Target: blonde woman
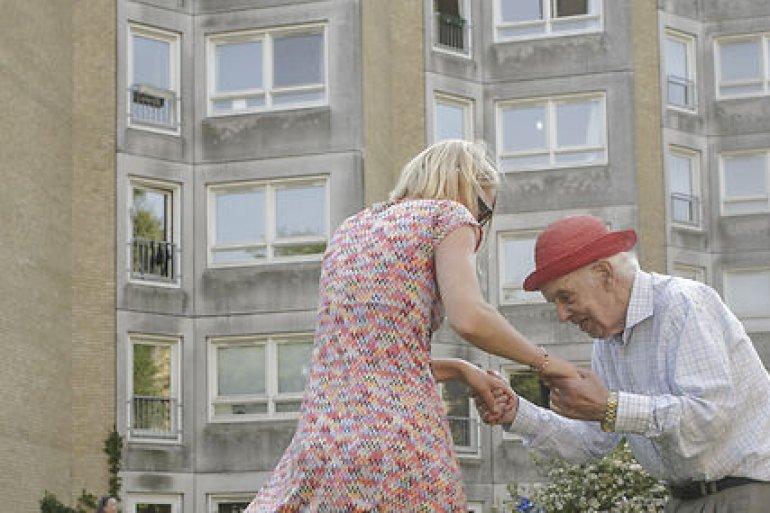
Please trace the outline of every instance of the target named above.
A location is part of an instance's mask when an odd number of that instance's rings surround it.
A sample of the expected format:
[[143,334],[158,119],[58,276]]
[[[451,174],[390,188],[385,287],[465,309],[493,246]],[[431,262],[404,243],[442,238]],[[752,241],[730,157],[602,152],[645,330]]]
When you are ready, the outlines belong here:
[[345,220],[332,237],[323,262],[314,352],[302,409],[295,436],[269,480],[245,512],[250,513],[323,511],[330,512],[467,512],[467,505],[445,412],[436,387],[436,380],[461,379],[492,409],[505,384],[462,359],[430,360],[431,333],[440,325],[443,309],[452,328],[463,338],[487,352],[527,364],[550,376],[578,376],[574,366],[530,344],[482,297],[472,258],[482,239],[482,227],[491,217],[499,179],[482,146],[456,139],[433,144],[406,165],[389,201],[372,206]]

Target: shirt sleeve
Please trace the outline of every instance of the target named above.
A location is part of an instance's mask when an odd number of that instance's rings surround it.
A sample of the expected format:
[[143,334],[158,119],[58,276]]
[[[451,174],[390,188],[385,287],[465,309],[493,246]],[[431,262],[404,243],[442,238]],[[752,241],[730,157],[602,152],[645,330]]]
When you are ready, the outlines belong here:
[[473,251],[477,251],[481,243],[482,237],[482,231],[480,225],[467,208],[459,202],[448,200],[441,200],[436,202],[436,210],[433,221],[433,244],[435,248],[452,232],[457,229],[464,226],[469,226],[473,227],[476,234],[476,245]]
[[654,395],[619,392],[616,432],[638,434],[662,442],[677,460],[691,464],[697,462],[726,432],[736,405],[736,392],[732,376],[725,318],[731,317],[730,313],[712,289],[702,294],[666,307],[667,317],[661,324],[660,343],[670,344],[666,349],[667,371],[674,393]]

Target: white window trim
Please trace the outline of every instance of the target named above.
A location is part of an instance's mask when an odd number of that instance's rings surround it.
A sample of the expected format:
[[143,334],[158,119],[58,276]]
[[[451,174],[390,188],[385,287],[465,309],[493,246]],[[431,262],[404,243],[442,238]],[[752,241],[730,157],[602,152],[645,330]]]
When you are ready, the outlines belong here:
[[[214,184],[208,184],[207,189],[207,215],[208,221],[207,232],[207,267],[212,268],[245,267],[287,262],[316,262],[322,259],[323,254],[282,257],[273,257],[273,247],[277,244],[290,242],[299,243],[329,242],[330,234],[330,198],[329,175],[315,175],[306,177]],[[240,189],[250,187],[265,188],[265,195],[266,227],[264,243],[231,245],[214,247],[216,228],[216,192],[224,190]],[[274,194],[275,188],[299,183],[316,184],[323,184],[325,192],[324,199],[325,233],[319,237],[295,238],[283,240],[276,240],[275,233],[275,207]],[[226,249],[251,248],[266,246],[266,257],[260,260],[226,263],[213,263],[213,249]]]
[[[714,51],[713,49],[715,72],[715,91],[717,100],[726,99],[759,97],[770,95],[770,65],[768,62],[768,46],[770,43],[770,33],[753,33],[751,34],[745,34],[721,37],[714,40]],[[759,80],[746,80],[730,82],[726,84],[722,84],[721,71],[721,56],[720,45],[723,43],[736,43],[752,41],[753,40],[759,40],[761,48],[760,47],[761,68],[762,72]],[[762,91],[750,93],[734,94],[721,94],[722,85],[735,86],[756,84],[756,83],[762,84]]]
[[435,91],[433,102],[433,128],[430,140],[433,142],[437,141],[436,135],[438,123],[438,117],[437,115],[439,103],[448,104],[453,104],[463,109],[463,140],[472,141],[475,139],[474,114],[474,100],[469,98],[458,96],[443,92]]
[[[764,214],[770,212],[770,150],[766,149],[758,149],[760,150],[733,151],[723,152],[719,154],[720,203],[720,215],[724,217],[745,216],[749,215]],[[767,190],[764,196],[759,195],[755,196],[735,197],[727,198],[725,188],[725,158],[744,156],[757,156],[764,155],[765,159],[765,185]],[[729,214],[725,212],[725,203],[749,201],[760,201],[765,199],[766,203],[765,209],[749,212]]]
[[706,269],[702,266],[677,262],[673,262],[671,270],[671,274],[678,277],[685,278],[682,274],[690,274],[694,275],[695,281],[706,284]]
[[466,38],[465,51],[455,50],[450,47],[441,45],[437,43],[437,39],[438,25],[437,20],[439,13],[434,10],[433,0],[429,0],[431,3],[430,14],[431,12],[431,45],[434,52],[445,54],[471,60],[473,59],[473,46],[472,41],[473,37],[472,6],[470,0],[458,0],[462,5],[462,11],[465,21],[464,37]]
[[764,266],[750,266],[746,267],[735,267],[722,270],[722,290],[725,303],[730,310],[743,324],[747,331],[766,331],[770,330],[770,312],[766,312],[758,314],[745,314],[737,312],[733,312],[733,307],[727,303],[727,296],[725,284],[725,278],[730,274],[757,273],[770,273],[770,267]]
[[[469,413],[469,418],[472,440],[475,436],[476,444],[476,450],[471,446],[466,446],[458,445],[453,443],[454,448],[458,458],[463,459],[472,459],[470,460],[480,459],[482,455],[481,446],[481,431],[482,423],[478,415],[478,412],[475,406],[471,391],[468,389]],[[443,404],[444,399],[443,396],[444,384],[440,381],[438,384],[438,394]],[[473,432],[475,425],[475,433]]]
[[[300,412],[275,412],[275,405],[277,400],[302,400],[304,391],[294,394],[279,394],[277,389],[278,385],[277,364],[277,352],[276,348],[278,344],[295,340],[306,340],[312,343],[313,337],[312,332],[246,336],[230,336],[212,337],[207,341],[208,349],[208,422],[213,423],[233,423],[287,420],[295,420],[300,417]],[[217,393],[218,376],[217,371],[217,347],[257,346],[265,346],[265,395],[223,397],[219,397]],[[268,413],[229,415],[215,415],[214,404],[237,404],[254,402],[267,403]]]
[[696,36],[691,34],[666,27],[664,34],[664,51],[663,53],[665,65],[665,49],[666,39],[674,39],[685,44],[687,51],[687,77],[682,77],[692,82],[693,105],[690,107],[672,104],[668,102],[668,85],[669,75],[668,70],[665,70],[664,80],[665,86],[665,104],[667,109],[680,111],[691,114],[698,111],[698,88],[697,73]]
[[168,504],[172,506],[171,513],[181,513],[181,494],[138,494],[128,492],[126,496],[125,512],[130,513],[136,513],[136,506],[138,503],[153,504]]
[[505,301],[505,294],[506,290],[523,290],[523,284],[519,285],[505,283],[503,278],[505,275],[505,259],[502,253],[503,245],[506,240],[515,239],[536,239],[538,235],[542,232],[543,228],[531,228],[533,229],[513,230],[505,230],[497,232],[497,240],[498,280],[499,305],[504,306],[510,306],[532,304],[541,304],[546,302],[545,298],[540,294],[532,294],[531,299],[519,301]]
[[[126,111],[127,127],[160,134],[179,136],[181,132],[181,113],[180,80],[181,70],[180,41],[181,37],[179,33],[135,23],[129,23],[127,33],[126,96]],[[133,84],[133,36],[135,34],[169,43],[169,81],[171,86],[170,91],[174,93],[176,103],[174,107],[175,115],[175,128],[164,128],[131,123],[131,88]]]
[[[127,360],[126,377],[127,391],[126,412],[127,442],[138,442],[165,445],[176,445],[181,443],[183,424],[183,410],[181,396],[182,387],[181,378],[181,350],[182,338],[169,336],[133,332],[128,334]],[[171,347],[170,361],[171,369],[171,385],[170,398],[174,400],[172,417],[175,421],[174,429],[176,433],[176,437],[162,437],[142,436],[141,433],[137,434],[130,428],[132,416],[131,408],[133,401],[133,355],[135,342],[147,343],[154,345],[167,346]]]
[[[127,232],[126,257],[127,281],[132,284],[171,288],[179,288],[181,284],[181,217],[181,188],[178,183],[168,182],[133,176],[129,176],[129,182],[127,202]],[[172,235],[171,241],[175,247],[174,256],[174,264],[175,276],[173,281],[144,280],[132,278],[131,267],[132,263],[131,256],[131,245],[133,238],[133,222],[132,218],[133,198],[133,188],[160,189],[170,192],[172,196],[171,206],[172,210],[172,218],[170,227]]]
[[213,493],[207,495],[207,505],[209,513],[218,513],[218,506],[223,503],[244,502],[250,503],[258,492],[247,492],[245,493]]
[[[519,22],[503,22],[501,18],[501,9],[500,0],[493,0],[494,24],[493,30],[494,34],[493,38],[496,43],[515,41],[524,41],[536,39],[542,39],[572,36],[586,34],[600,33],[604,31],[603,0],[597,0],[599,13],[558,18],[554,18],[551,13],[552,9],[552,0],[542,0],[543,16],[543,20],[535,20]],[[535,26],[538,25],[544,25],[545,29],[542,33],[517,36],[499,37],[499,28]],[[579,20],[589,20],[592,19],[598,19],[598,26],[594,28],[564,31],[554,30],[554,25],[563,22]]]
[[467,505],[468,509],[468,513],[483,513],[483,502],[479,501],[468,501]]
[[667,209],[669,213],[669,223],[678,229],[683,230],[699,232],[703,232],[703,200],[701,180],[701,155],[700,151],[682,146],[670,145],[668,151],[670,155],[676,156],[689,159],[691,163],[691,175],[693,196],[697,197],[697,224],[690,224],[674,221],[671,204],[672,194],[669,183],[670,175],[670,170],[666,169]]
[[[329,61],[328,28],[326,23],[313,23],[301,25],[213,34],[206,36],[207,100],[207,116],[212,117],[222,117],[252,113],[292,110],[329,105]],[[323,83],[277,88],[273,87],[274,66],[273,57],[273,40],[276,35],[303,34],[321,34],[323,38],[323,50],[324,60]],[[223,93],[215,93],[216,78],[216,48],[217,44],[253,41],[262,40],[262,70],[263,88]],[[264,106],[254,107],[216,113],[213,107],[214,101],[232,98],[241,98],[251,96],[264,96]],[[272,97],[275,93],[322,91],[323,100],[274,106]]]
[[[496,135],[496,144],[498,167],[502,170],[502,159],[508,157],[522,157],[538,155],[549,155],[549,164],[545,166],[539,166],[525,167],[503,171],[505,173],[514,173],[549,169],[572,168],[583,168],[607,165],[608,161],[608,145],[606,95],[603,91],[577,94],[497,101],[495,111]],[[604,141],[603,146],[584,146],[556,147],[557,136],[556,115],[556,105],[562,103],[569,103],[594,100],[600,99],[604,122],[604,128],[602,134]],[[546,120],[548,131],[545,148],[540,151],[526,151],[511,153],[503,153],[502,148],[504,139],[502,117],[503,110],[510,107],[533,105],[544,105],[546,109]],[[581,152],[600,152],[604,153],[603,159],[584,163],[572,163],[560,164],[556,163],[556,154],[560,153]]]

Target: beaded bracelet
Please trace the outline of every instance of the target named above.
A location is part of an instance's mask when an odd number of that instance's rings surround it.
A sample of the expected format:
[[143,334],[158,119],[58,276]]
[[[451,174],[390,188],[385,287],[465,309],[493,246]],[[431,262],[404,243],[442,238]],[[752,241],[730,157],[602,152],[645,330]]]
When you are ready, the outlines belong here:
[[543,347],[539,346],[540,351],[542,352],[541,361],[537,363],[530,365],[531,368],[539,374],[542,374],[545,370],[550,362],[549,357],[547,350]]

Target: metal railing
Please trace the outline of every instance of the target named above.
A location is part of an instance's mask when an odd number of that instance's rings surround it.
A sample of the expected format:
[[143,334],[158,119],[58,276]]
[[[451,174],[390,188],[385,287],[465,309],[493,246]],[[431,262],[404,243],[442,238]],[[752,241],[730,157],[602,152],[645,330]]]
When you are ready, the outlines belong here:
[[690,109],[694,109],[697,104],[695,81],[673,75],[667,75],[667,91],[666,95],[668,104],[671,105]]
[[466,31],[466,19],[456,15],[437,12],[435,16],[437,29],[436,38],[436,44],[463,52],[467,51]]
[[467,417],[447,416],[454,444],[457,450],[461,452],[469,452],[474,453],[478,452],[479,446],[479,423],[477,419]]
[[139,84],[133,86],[129,89],[130,99],[130,123],[137,125],[142,125],[174,130],[177,128],[177,97],[175,91],[164,90],[146,85]]
[[135,395],[129,402],[129,430],[132,435],[150,438],[175,438],[180,431],[178,425],[179,412],[177,410],[181,408],[176,399],[167,397],[139,396]]
[[131,277],[137,279],[171,281],[176,278],[175,265],[175,254],[176,248],[174,243],[165,241],[159,241],[142,238],[134,238],[131,242]]
[[695,226],[700,225],[700,216],[699,199],[697,196],[678,193],[671,193],[671,218],[673,222]]

